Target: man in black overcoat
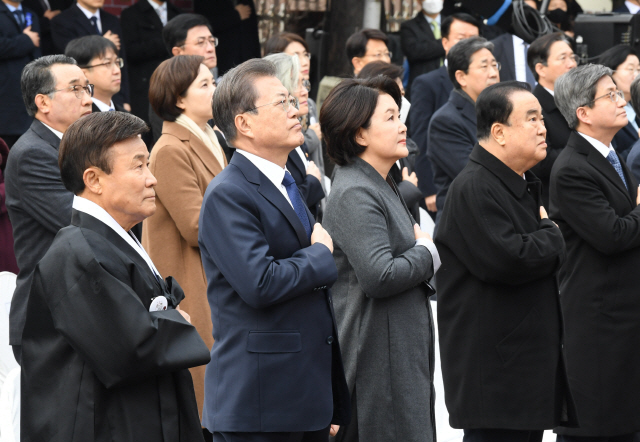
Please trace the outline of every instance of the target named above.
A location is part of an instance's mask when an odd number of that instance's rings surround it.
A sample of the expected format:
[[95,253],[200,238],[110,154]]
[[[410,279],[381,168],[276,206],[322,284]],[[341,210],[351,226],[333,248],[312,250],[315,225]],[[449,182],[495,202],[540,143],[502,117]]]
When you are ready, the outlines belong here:
[[143,120],[124,112],[98,112],[70,125],[60,146],[60,171],[65,187],[74,194],[71,224],[59,231],[50,248],[34,270],[23,336],[21,375],[21,441],[79,442],[108,441],[131,442],[151,441],[204,442],[189,367],[206,364],[210,359],[208,349],[191,323],[189,315],[177,308],[185,293],[171,276],[164,280],[130,229],[155,212],[155,179],[147,167],[149,155],[140,135],[148,129]]
[[545,125],[547,129],[547,157],[531,169],[542,182],[542,197],[545,208],[549,210],[549,180],[552,167],[559,154],[566,145],[571,132],[565,119],[556,105],[554,99],[554,85],[557,78],[577,66],[577,57],[574,53],[569,42],[562,32],[558,32],[541,36],[533,42],[528,50],[527,61],[538,83],[534,88],[533,93],[540,103]]
[[541,107],[526,83],[512,81],[491,86],[481,93],[477,101],[477,118],[478,142],[471,153],[469,163],[452,183],[435,240],[442,257],[442,265],[438,273],[438,319],[445,398],[452,427],[465,429],[464,442],[538,442],[542,440],[543,430],[575,423],[575,414],[567,383],[562,347],[562,327],[556,274],[565,257],[563,234],[547,216],[541,202],[541,182],[528,170],[546,156],[545,129],[541,115]]
[[580,428],[561,427],[556,430],[562,442],[587,441],[636,441],[640,430],[640,320],[640,273],[637,266],[640,261],[640,200],[637,181],[610,144],[616,132],[627,125],[624,96],[614,83],[610,69],[600,65],[586,65],[577,67],[559,78],[555,86],[555,101],[573,132],[552,168],[550,186],[550,216],[558,224],[566,240],[567,258],[559,273],[562,311],[565,319],[565,344],[570,385],[580,418]]

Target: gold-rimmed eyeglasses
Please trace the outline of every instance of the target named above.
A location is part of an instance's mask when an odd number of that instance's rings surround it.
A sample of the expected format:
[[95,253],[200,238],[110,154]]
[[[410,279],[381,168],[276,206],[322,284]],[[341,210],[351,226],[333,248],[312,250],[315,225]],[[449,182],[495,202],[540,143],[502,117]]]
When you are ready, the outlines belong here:
[[50,91],[42,95],[48,95],[57,92],[66,91],[68,90],[74,92],[76,98],[81,99],[84,93],[88,94],[91,97],[93,97],[94,88],[94,84],[87,84],[86,86],[76,85],[69,86],[64,88]]
[[213,47],[217,47],[218,45],[218,38],[213,36],[209,37],[210,38],[202,37],[198,38],[194,43],[188,43],[186,42],[182,45],[183,47],[188,44],[199,47],[204,47],[208,44],[212,45]]
[[298,108],[298,100],[294,97],[289,97],[288,99],[284,99],[264,104],[245,111],[246,112],[250,112],[262,107],[273,104],[281,104],[283,109],[285,113],[288,113],[291,107]]
[[619,91],[611,91],[608,93],[599,97],[595,98],[589,102],[579,107],[587,106],[602,98],[609,97],[610,99],[613,103],[617,103],[620,99],[624,99],[624,94],[623,92],[618,90]]

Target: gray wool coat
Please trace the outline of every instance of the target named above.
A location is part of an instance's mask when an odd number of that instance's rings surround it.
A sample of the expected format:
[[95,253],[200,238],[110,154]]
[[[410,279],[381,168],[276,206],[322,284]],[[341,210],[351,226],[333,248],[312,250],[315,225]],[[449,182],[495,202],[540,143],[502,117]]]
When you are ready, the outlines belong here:
[[422,283],[433,276],[432,256],[425,246],[416,246],[412,222],[401,200],[376,170],[363,160],[357,158],[353,164],[336,168],[331,194],[328,198],[323,225],[334,240],[334,257],[338,270],[338,279],[331,289],[347,382],[352,396],[355,388],[359,441],[374,442],[378,441],[427,442],[435,441],[433,373],[433,326],[427,287]]

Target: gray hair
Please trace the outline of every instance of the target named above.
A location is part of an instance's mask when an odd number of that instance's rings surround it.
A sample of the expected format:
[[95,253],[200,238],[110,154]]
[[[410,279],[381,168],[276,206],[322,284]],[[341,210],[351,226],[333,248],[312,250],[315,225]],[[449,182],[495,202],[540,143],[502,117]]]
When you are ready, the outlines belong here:
[[55,64],[62,64],[77,65],[76,61],[72,58],[64,55],[50,55],[41,57],[28,63],[24,68],[21,75],[21,90],[24,103],[28,114],[32,117],[36,115],[38,108],[35,102],[35,97],[40,94],[49,94],[56,89],[56,80],[51,71],[51,67]]
[[640,115],[640,75],[632,82],[630,89],[631,100],[631,104],[636,114]]
[[255,113],[255,102],[259,95],[254,84],[256,80],[262,77],[276,77],[276,67],[272,62],[262,59],[251,59],[228,71],[219,81],[212,102],[214,121],[229,142],[233,142],[236,138],[237,134],[235,123],[235,117],[240,114],[251,110]]
[[276,65],[276,76],[282,83],[284,87],[288,90],[289,94],[294,95],[297,91],[300,69],[300,65],[298,55],[296,54],[292,56],[284,53],[278,53],[265,56],[263,59],[270,61]]
[[591,107],[596,93],[596,86],[598,82],[602,77],[607,76],[611,77],[613,73],[611,69],[602,65],[594,64],[587,64],[575,68],[559,77],[555,82],[554,93],[554,100],[556,105],[567,122],[570,129],[574,129],[578,126],[579,122],[576,112],[579,107],[587,106]]
[[460,70],[468,74],[468,71],[472,56],[477,52],[483,49],[487,49],[492,52],[494,48],[494,44],[481,37],[474,37],[462,40],[454,45],[450,50],[447,56],[447,64],[448,74],[455,88],[458,89],[462,88],[455,78],[455,73]]

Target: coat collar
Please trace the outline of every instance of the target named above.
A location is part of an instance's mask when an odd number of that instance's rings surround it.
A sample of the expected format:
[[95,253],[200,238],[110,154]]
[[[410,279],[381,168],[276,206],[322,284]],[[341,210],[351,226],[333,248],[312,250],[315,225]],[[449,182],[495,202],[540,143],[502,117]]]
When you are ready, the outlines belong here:
[[419,12],[414,19],[414,20],[417,24],[423,31],[424,32],[428,34],[431,39],[435,38],[433,34],[433,31],[428,20],[426,18],[422,12]]
[[617,172],[605,157],[584,138],[575,131],[572,132],[567,143],[567,147],[572,147],[576,152],[586,156],[588,162],[601,173],[622,192],[626,195],[630,202],[633,203],[630,191],[634,192],[633,185],[635,181],[630,179],[631,174],[625,162],[619,156],[617,152],[614,154],[618,155],[627,183],[630,187],[629,190],[625,187]]
[[[174,136],[183,142],[187,142],[190,148],[201,161],[205,167],[212,175],[217,176],[226,164],[220,165],[212,151],[195,135],[185,127],[177,123],[166,121],[163,124],[162,133]],[[225,154],[223,150],[223,161],[226,161]]]
[[477,143],[470,155],[470,160],[486,168],[502,181],[505,186],[518,198],[522,198],[525,194],[529,185],[533,185],[536,187],[540,187],[541,182],[532,172],[525,172],[525,179],[517,174],[500,160],[489,152],[478,143]]
[[537,84],[533,92],[537,99],[538,99],[543,110],[548,113],[555,111],[557,108],[554,98],[544,87],[539,84]]
[[301,173],[304,177],[306,174],[306,169],[304,164],[298,153],[295,149],[289,154],[289,159],[292,164],[297,168],[299,173]]
[[[75,4],[69,8],[69,14],[71,14],[75,20],[77,24],[81,26],[89,35],[95,35],[95,30],[90,21],[77,5]],[[108,30],[105,28],[104,17],[104,13],[102,9],[100,9],[100,19],[102,26],[102,31],[105,32]]]
[[[3,13],[7,15],[15,26],[17,31],[22,34],[22,30],[19,23],[16,20],[15,16],[8,8],[4,2],[0,2],[0,13]],[[29,11],[28,10],[23,6],[22,10],[24,14],[25,13]]]
[[[259,187],[258,192],[281,212],[294,229],[301,245],[303,248],[310,246],[310,241],[302,223],[291,205],[282,194],[266,176],[249,160],[241,154],[234,154],[229,164],[238,168],[242,173],[247,181]],[[316,223],[313,216],[305,206],[311,227]],[[303,201],[305,200],[301,195]]]
[[31,125],[30,129],[38,135],[42,139],[54,148],[54,149],[59,150],[60,140],[53,132],[46,127],[43,123],[36,119],[34,119]]
[[475,125],[477,123],[476,116],[475,106],[470,100],[466,98],[454,89],[453,89],[450,94],[449,100],[458,110],[463,116]]

